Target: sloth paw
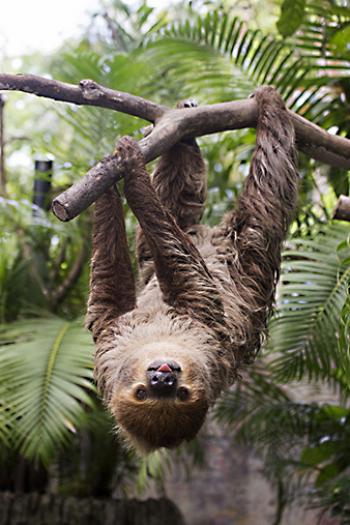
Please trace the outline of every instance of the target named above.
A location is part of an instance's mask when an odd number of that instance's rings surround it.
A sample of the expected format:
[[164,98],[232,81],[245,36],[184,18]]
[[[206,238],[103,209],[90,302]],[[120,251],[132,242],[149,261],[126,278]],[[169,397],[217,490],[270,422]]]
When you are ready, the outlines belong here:
[[117,159],[121,166],[123,171],[130,172],[136,170],[145,165],[145,161],[141,150],[139,145],[137,141],[128,136],[124,136],[118,140],[114,153],[114,155]]

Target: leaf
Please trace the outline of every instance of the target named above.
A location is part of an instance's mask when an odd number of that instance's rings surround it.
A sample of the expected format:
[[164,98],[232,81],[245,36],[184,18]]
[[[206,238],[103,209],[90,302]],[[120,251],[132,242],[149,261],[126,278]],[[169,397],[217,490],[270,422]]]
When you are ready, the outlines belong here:
[[301,463],[310,466],[316,466],[324,462],[332,456],[336,452],[337,448],[337,443],[333,442],[326,442],[316,447],[310,447],[306,448],[302,451],[301,458]]
[[2,363],[2,388],[5,404],[11,408],[13,416],[9,422],[12,429],[14,444],[19,446],[23,454],[30,459],[38,458],[47,463],[58,447],[67,443],[72,435],[84,421],[85,415],[84,407],[93,403],[91,394],[94,390],[92,379],[92,343],[89,333],[82,328],[80,321],[69,322],[56,318],[46,318],[20,321],[3,328],[0,333],[1,340],[8,343],[0,347],[0,363]]
[[335,33],[330,39],[330,45],[334,47],[338,53],[349,53],[350,55],[350,44],[349,46],[350,38],[350,25],[349,23],[344,27],[343,27],[337,31]]
[[331,463],[322,468],[321,471],[317,477],[315,483],[315,487],[319,487],[330,480],[334,478],[340,473],[342,469],[341,470],[337,464],[338,463]]
[[338,247],[348,236],[348,228],[342,225],[325,227],[314,240],[294,239],[295,249],[290,249],[284,253],[280,286],[278,296],[278,307],[270,327],[270,350],[277,355],[270,364],[276,380],[284,382],[301,379],[305,373],[310,378],[337,378],[337,369],[345,373],[350,370],[349,354],[339,350],[339,335],[341,315],[347,297],[350,278],[350,269],[344,262],[344,254],[339,258]]
[[327,404],[322,407],[321,413],[325,415],[327,418],[331,418],[335,420],[339,420],[342,418],[348,418],[350,414],[349,409],[342,406]]
[[305,0],[284,0],[281,7],[281,12],[279,20],[277,22],[277,28],[279,32],[283,37],[287,37],[292,35],[300,26],[303,20],[305,12],[305,7],[306,3]]
[[[282,14],[289,32],[293,19],[295,25],[302,23],[302,31],[297,32],[296,36],[284,41],[276,39],[275,35],[264,35],[258,30],[252,30],[239,18],[230,16],[230,12],[213,10],[203,15],[186,17],[185,21],[176,21],[158,31],[148,33],[141,48],[135,52],[135,57],[151,71],[156,71],[157,75],[146,82],[147,86],[153,85],[155,97],[164,97],[167,103],[191,96],[196,97],[200,103],[211,103],[247,97],[258,85],[265,83],[274,85],[285,99],[288,106],[319,125],[328,127],[337,126],[348,129],[338,90],[332,88],[326,74],[331,73],[334,85],[348,76],[348,63],[339,59],[326,62],[320,60],[324,44],[323,26],[314,22],[315,17],[311,18],[312,9],[302,0],[295,2],[290,0],[283,3],[293,14]],[[320,67],[324,67],[324,73],[320,78],[319,71]],[[341,71],[337,72],[338,65]]]

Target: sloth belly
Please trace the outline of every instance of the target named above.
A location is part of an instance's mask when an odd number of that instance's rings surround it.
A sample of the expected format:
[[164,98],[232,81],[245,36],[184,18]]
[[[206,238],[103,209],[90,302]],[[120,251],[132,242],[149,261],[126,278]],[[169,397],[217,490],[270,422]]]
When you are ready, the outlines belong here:
[[190,229],[188,232],[191,236],[193,242],[203,258],[206,264],[208,269],[215,280],[222,284],[228,285],[231,284],[231,280],[227,263],[228,259],[232,258],[232,242],[228,239],[224,238],[219,228],[215,227],[211,228],[203,225],[199,225]]
[[222,301],[225,314],[225,321],[229,329],[231,340],[233,346],[240,346],[245,337],[245,322],[241,311],[242,299],[239,295],[229,270],[229,265],[234,261],[236,253],[231,239],[224,236],[221,229],[218,227],[211,228],[204,226],[198,226],[198,235],[193,236],[194,243],[202,256],[210,273],[214,280]]

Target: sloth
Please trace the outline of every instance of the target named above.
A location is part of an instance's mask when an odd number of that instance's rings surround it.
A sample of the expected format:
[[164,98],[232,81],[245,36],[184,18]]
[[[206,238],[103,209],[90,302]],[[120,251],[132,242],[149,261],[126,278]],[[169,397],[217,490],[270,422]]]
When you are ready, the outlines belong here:
[[[257,89],[253,95],[258,107],[256,146],[253,154],[249,173],[235,207],[223,217],[220,224],[212,228],[200,224],[206,197],[206,170],[199,148],[194,139],[186,140],[174,146],[161,157],[152,180],[146,172],[144,159],[137,142],[126,136],[118,141],[115,153],[123,166],[125,199],[140,224],[136,242],[140,284],[136,287],[128,248],[121,197],[115,187],[110,188],[96,202],[94,219],[90,290],[86,323],[92,334],[96,346],[95,361],[95,379],[106,404],[115,418],[117,430],[128,445],[145,454],[160,447],[174,448],[184,441],[193,439],[203,424],[207,412],[222,391],[235,382],[240,367],[254,359],[266,335],[267,322],[273,306],[275,286],[278,279],[282,245],[296,206],[298,180],[294,128],[282,99],[272,87],[265,86]],[[177,106],[183,108],[191,104],[183,103]]]

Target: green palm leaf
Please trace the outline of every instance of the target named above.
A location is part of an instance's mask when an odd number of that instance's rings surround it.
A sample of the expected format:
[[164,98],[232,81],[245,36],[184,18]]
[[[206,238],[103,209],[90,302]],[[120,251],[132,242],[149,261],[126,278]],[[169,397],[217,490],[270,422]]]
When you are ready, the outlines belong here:
[[[63,105],[53,107],[63,128],[63,132],[52,137],[51,145],[62,167],[68,169],[70,177],[73,170],[79,176],[94,163],[113,149],[118,136],[127,134],[131,135],[138,131],[141,125],[140,120],[133,119],[129,116],[98,108],[84,106]],[[79,50],[75,52],[66,52],[53,67],[52,71],[53,75],[66,82],[77,83],[83,78],[89,78],[101,84],[115,89],[138,94],[148,97],[148,89],[147,84],[151,73],[142,62],[122,54],[101,57],[97,52]],[[142,79],[142,89],[140,86]]]
[[[183,97],[200,95],[201,102],[212,103],[246,97],[257,86],[265,83],[275,85],[291,109],[321,125],[325,124],[329,127],[336,125],[346,125],[336,118],[336,111],[340,104],[339,93],[330,87],[328,72],[332,74],[332,81],[341,80],[344,76],[344,68],[348,61],[335,64],[331,62],[325,64],[320,62],[320,54],[310,53],[311,39],[307,48],[305,43],[307,39],[304,26],[304,40],[293,38],[282,41],[274,35],[265,35],[258,30],[251,30],[238,17],[231,18],[226,12],[213,11],[204,15],[173,23],[149,35],[135,56],[154,69],[155,77],[155,85],[159,94],[168,100],[175,100],[181,92]],[[314,26],[312,36],[316,44],[323,37],[319,30],[314,33]],[[301,22],[303,10],[302,2],[300,2],[300,16],[295,23],[295,27]],[[321,66],[324,73],[321,78],[319,72]]]
[[300,380],[306,372],[309,379],[330,378],[336,379],[343,375],[345,370],[349,370],[349,357],[345,349],[339,350],[339,331],[341,314],[346,301],[350,279],[350,268],[348,264],[349,248],[345,241],[349,233],[347,227],[342,225],[332,225],[322,231],[318,236],[311,240],[293,240],[295,248],[285,251],[276,314],[270,325],[270,346],[278,355],[270,366],[277,381]]
[[216,405],[215,412],[218,420],[229,423],[234,429],[239,436],[248,438],[252,430],[251,436],[255,439],[259,439],[263,432],[262,427],[267,424],[266,415],[267,410],[273,411],[280,410],[280,407],[290,402],[288,395],[280,386],[272,382],[267,367],[258,362],[251,366],[250,365],[248,374],[244,374],[237,383],[233,389],[223,394]]
[[70,322],[54,318],[19,321],[1,330],[0,340],[7,343],[0,347],[0,361],[2,365],[2,383],[0,394],[4,409],[9,406],[12,416],[10,422],[15,442],[20,448],[22,453],[29,458],[40,458],[45,462],[49,460],[58,445],[65,444],[83,421],[85,414],[84,406],[93,404],[90,392],[94,390],[92,379],[92,344],[89,334],[82,327],[80,322]]
[[[280,51],[280,44],[276,45],[272,38],[265,37],[258,31],[251,31],[236,17],[232,19],[225,13],[219,13],[214,11],[203,17],[199,16],[190,21],[174,23],[149,37],[138,52],[144,61],[157,63],[157,86],[161,85],[164,91],[169,89],[169,85],[174,91],[174,99],[180,91],[183,97],[194,95],[200,91],[201,95],[201,101],[208,103],[246,97],[260,82],[262,77],[266,75],[270,58]],[[267,68],[261,72],[264,62]],[[171,97],[171,93],[167,93],[167,98]]]

